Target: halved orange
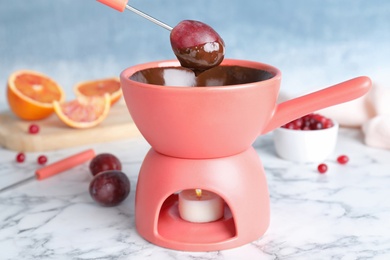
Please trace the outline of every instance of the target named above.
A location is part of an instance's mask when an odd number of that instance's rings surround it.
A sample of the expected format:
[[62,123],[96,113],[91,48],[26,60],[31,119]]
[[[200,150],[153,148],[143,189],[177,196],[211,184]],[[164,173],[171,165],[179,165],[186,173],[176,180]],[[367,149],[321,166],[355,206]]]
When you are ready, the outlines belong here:
[[53,102],[54,110],[61,121],[67,125],[74,128],[89,128],[97,125],[101,123],[107,116],[110,109],[110,96],[107,92],[104,96],[91,96],[93,97],[81,96],[77,97],[77,99],[70,101],[62,103],[55,101]]
[[88,96],[102,96],[106,93],[110,94],[111,104],[112,105],[118,101],[122,95],[122,92],[119,78],[107,78],[105,79],[93,80],[81,82],[74,86],[74,91],[78,97],[79,95]]
[[61,87],[54,80],[43,74],[38,72],[26,70],[21,70],[15,72],[10,75],[7,84],[7,98],[11,111],[19,117],[26,120],[39,120],[47,117],[54,112],[53,105],[53,101],[57,101],[62,102],[65,98],[65,94]]

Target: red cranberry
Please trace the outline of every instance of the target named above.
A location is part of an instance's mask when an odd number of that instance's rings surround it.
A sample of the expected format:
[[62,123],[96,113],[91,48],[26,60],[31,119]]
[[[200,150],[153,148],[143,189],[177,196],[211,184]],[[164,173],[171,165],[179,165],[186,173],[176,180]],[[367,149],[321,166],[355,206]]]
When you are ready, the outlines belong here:
[[323,116],[319,114],[313,114],[313,118],[317,121],[323,123],[321,124],[325,124],[325,123],[327,120],[328,119]]
[[309,129],[311,124],[310,120],[309,120],[306,118],[303,120],[302,129]]
[[319,164],[317,168],[319,173],[320,173],[322,174],[327,172],[328,168],[326,164],[322,163],[323,164]]
[[324,128],[329,128],[334,126],[332,125],[334,125],[332,120],[331,119],[327,119],[324,124]]
[[42,155],[38,157],[37,162],[42,165],[46,163],[47,161],[47,157],[44,155]]
[[16,157],[16,161],[19,163],[21,163],[25,161],[25,154],[21,152],[22,153],[18,153]]
[[346,164],[349,160],[349,157],[345,155],[342,155],[337,158],[338,163],[342,164]]
[[29,133],[32,134],[36,134],[38,133],[40,129],[38,125],[34,124],[31,124],[29,127]]
[[323,129],[323,124],[320,122],[316,121],[314,122],[310,125],[310,129],[313,130],[318,130]]
[[287,126],[286,128],[290,129],[299,130],[301,129],[303,121],[301,118],[299,118],[297,119],[292,121],[285,126]]
[[294,123],[292,122],[291,122],[287,124],[286,123],[285,128],[290,129],[295,129]]

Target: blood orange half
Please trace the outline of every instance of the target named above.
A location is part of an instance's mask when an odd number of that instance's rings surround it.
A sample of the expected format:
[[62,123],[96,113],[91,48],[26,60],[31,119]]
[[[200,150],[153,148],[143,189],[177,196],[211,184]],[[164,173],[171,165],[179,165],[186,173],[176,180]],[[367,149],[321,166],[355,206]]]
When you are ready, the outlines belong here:
[[14,72],[10,75],[7,84],[7,98],[11,111],[20,118],[27,120],[39,120],[47,117],[53,113],[53,101],[57,101],[62,102],[65,98],[64,92],[60,86],[54,80],[39,72],[24,70]]
[[81,95],[86,96],[102,96],[107,93],[110,95],[111,105],[117,102],[122,95],[122,92],[119,78],[106,78],[108,79],[103,79],[87,81],[81,82],[75,85],[74,90],[77,96]]
[[110,97],[107,93],[103,96],[94,96],[90,97],[84,96],[80,96],[76,99],[68,102],[60,103],[56,101],[53,102],[55,112],[61,121],[67,125],[74,128],[88,128],[93,127],[101,123],[107,116],[110,109]]

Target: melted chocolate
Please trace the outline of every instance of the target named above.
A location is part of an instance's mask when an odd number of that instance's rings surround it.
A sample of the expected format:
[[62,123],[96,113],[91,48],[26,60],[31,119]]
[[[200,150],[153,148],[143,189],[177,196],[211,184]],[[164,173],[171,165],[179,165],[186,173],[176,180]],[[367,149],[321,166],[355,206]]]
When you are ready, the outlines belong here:
[[176,56],[180,62],[183,67],[188,68],[193,70],[197,75],[204,71],[217,66],[223,61],[224,57],[225,49],[223,41],[219,40],[220,41],[210,42],[188,48],[185,48],[174,50]]
[[130,79],[138,82],[156,85],[192,87],[193,86],[199,87],[210,86],[225,86],[250,83],[266,80],[271,78],[275,75],[267,71],[247,67],[235,66],[229,66],[221,65],[210,69],[209,69],[197,76],[189,69],[181,67],[174,67],[152,68],[139,71],[132,75]]

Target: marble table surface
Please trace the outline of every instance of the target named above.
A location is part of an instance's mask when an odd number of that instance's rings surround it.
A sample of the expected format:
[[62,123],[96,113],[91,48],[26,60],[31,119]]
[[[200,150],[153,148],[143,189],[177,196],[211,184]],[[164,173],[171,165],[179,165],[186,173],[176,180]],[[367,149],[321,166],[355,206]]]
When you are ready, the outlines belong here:
[[[93,202],[88,192],[88,185],[92,178],[89,172],[87,163],[42,181],[32,180],[0,193],[0,258],[5,259],[202,259],[341,259],[345,260],[360,259],[390,259],[390,151],[371,148],[364,145],[362,133],[355,129],[341,129],[336,150],[326,162],[330,168],[326,174],[320,175],[316,170],[317,164],[294,163],[280,159],[276,156],[273,145],[272,133],[258,138],[254,145],[265,167],[271,202],[271,225],[263,237],[251,243],[237,248],[215,252],[184,252],[165,249],[149,243],[139,236],[135,228],[134,219],[134,204],[137,176],[142,160],[150,147],[143,138],[45,152],[51,162],[91,147],[98,153],[110,152],[116,155],[123,163],[123,171],[130,177],[132,191],[127,199],[119,206],[108,208],[102,207]],[[27,160],[20,165],[15,162],[15,152],[0,149],[0,188],[31,176],[38,166],[35,161],[39,153],[27,153]],[[335,159],[340,154],[347,154],[351,161],[346,165],[338,165]]]

